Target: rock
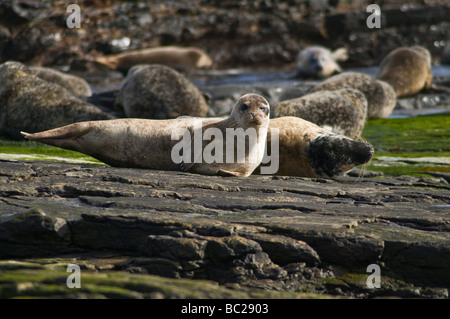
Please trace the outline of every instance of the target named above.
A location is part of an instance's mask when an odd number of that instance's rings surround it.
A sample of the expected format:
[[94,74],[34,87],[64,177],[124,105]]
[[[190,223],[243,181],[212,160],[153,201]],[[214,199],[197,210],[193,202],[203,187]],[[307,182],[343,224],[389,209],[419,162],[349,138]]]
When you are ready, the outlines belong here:
[[15,250],[5,250],[4,245],[0,245],[0,255],[19,256],[29,249],[30,243],[35,245],[36,255],[41,254],[43,250],[51,249],[56,252],[67,251],[67,246],[70,240],[70,230],[65,219],[51,216],[47,216],[45,212],[40,209],[33,209],[23,212],[16,212],[12,211],[8,213],[0,215],[0,240],[5,241],[10,241],[14,242]]
[[27,67],[29,70],[40,78],[45,80],[49,82],[55,83],[63,87],[72,93],[73,95],[83,97],[87,97],[92,95],[91,89],[88,83],[84,79],[77,76],[61,72],[54,69],[50,68],[36,66]]
[[440,61],[442,65],[443,64],[450,65],[450,43],[448,44],[447,44],[442,52],[441,59]]
[[258,242],[261,246],[263,250],[267,252],[272,260],[279,265],[284,265],[292,263],[303,262],[311,266],[316,266],[320,264],[320,259],[318,255],[309,245],[302,241],[293,239],[289,237],[274,235],[254,233],[255,234],[250,233],[249,237]]
[[319,126],[327,129],[335,133],[344,135],[354,139],[359,138],[363,130],[366,118],[367,108],[367,101],[364,95],[360,91],[353,89],[343,89],[335,91],[324,91],[314,92],[295,99],[284,101],[277,104],[273,111],[274,117],[291,116],[295,116],[311,122]]
[[[450,261],[448,214],[449,186],[436,181],[405,178],[346,178],[342,180],[332,180],[286,177],[255,176],[245,179],[202,176],[185,173],[45,162],[6,162],[0,164],[0,175],[3,179],[0,187],[0,296],[65,296],[69,298],[79,298],[72,289],[51,290],[49,284],[55,281],[65,283],[68,275],[65,269],[69,263],[80,265],[82,273],[82,292],[92,297],[94,292],[108,298],[131,296],[150,299],[149,291],[160,291],[164,297],[177,296],[210,296],[220,292],[219,296],[238,297],[258,292],[273,296],[297,296],[301,292],[328,294],[361,298],[380,296],[412,296],[411,286],[416,296],[426,298],[445,298],[450,282],[447,266]],[[367,266],[373,263],[381,265],[382,288],[374,290],[366,287]],[[180,287],[197,287],[204,288],[180,290]],[[235,284],[232,289],[225,285]]]
[[189,80],[179,73],[168,67],[160,65],[149,65],[147,66],[137,66],[131,69],[127,77],[123,86],[117,96],[115,104],[116,108],[123,109],[127,117],[134,118],[162,119],[175,118],[179,116],[186,115],[196,117],[204,117],[207,113],[207,105],[204,98],[200,92]]
[[6,62],[0,66],[0,78],[2,85],[0,88],[0,111],[2,118],[2,127],[18,131],[35,132],[42,131],[76,122],[91,120],[99,120],[112,119],[113,117],[94,106],[77,98],[64,88],[56,84],[48,82],[31,73],[24,65],[16,62]]
[[198,260],[204,258],[207,241],[193,238],[180,238],[164,235],[150,235],[141,250],[142,252],[151,256],[162,257],[175,260]]
[[367,100],[368,105],[367,114],[367,118],[387,118],[393,110],[396,104],[396,95],[394,90],[388,83],[375,79],[368,75],[356,72],[346,72],[335,76],[334,76],[320,83],[314,87],[313,91],[329,90],[338,90],[344,88],[350,88],[358,90],[364,94]]

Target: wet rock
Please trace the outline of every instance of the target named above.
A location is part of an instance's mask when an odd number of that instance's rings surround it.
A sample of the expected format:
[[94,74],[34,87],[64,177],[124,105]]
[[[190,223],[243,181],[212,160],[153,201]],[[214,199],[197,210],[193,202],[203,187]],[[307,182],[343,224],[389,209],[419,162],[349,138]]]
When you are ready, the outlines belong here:
[[55,253],[67,250],[67,246],[70,240],[70,231],[66,220],[58,217],[47,216],[45,212],[40,209],[33,209],[22,212],[13,211],[0,215],[0,240],[3,242],[13,242],[12,247],[4,244],[0,244],[0,255],[12,257],[21,255],[26,251],[30,249],[30,244],[34,247],[36,255],[43,254],[49,249],[54,249]]
[[127,117],[134,118],[164,119],[173,118],[184,115],[203,117],[207,114],[207,105],[203,96],[200,92],[189,80],[179,73],[168,67],[160,65],[149,65],[147,66],[137,66],[132,69],[127,77],[123,86],[117,96],[115,104],[117,109],[123,109]]
[[177,260],[198,260],[204,258],[207,241],[193,238],[180,238],[164,235],[156,236],[150,235],[141,250],[142,252],[151,256],[155,256]]
[[357,139],[361,134],[365,123],[367,111],[367,101],[364,95],[360,91],[353,89],[343,89],[335,91],[321,91],[308,94],[298,98],[281,102],[276,105],[273,111],[274,117],[291,116],[299,117],[331,131],[335,133],[345,135],[353,139]]
[[[165,293],[176,286],[168,277],[187,280],[184,285],[201,284],[204,279],[224,284],[237,283],[230,296],[239,296],[253,286],[268,292],[275,290],[283,293],[304,291],[362,298],[373,296],[412,296],[411,286],[416,296],[427,298],[444,298],[450,283],[447,267],[449,260],[448,194],[448,185],[436,179],[347,177],[342,180],[331,180],[287,177],[253,176],[245,179],[202,176],[186,173],[157,171],[45,162],[2,162],[0,169],[1,184],[0,219],[0,295],[20,296],[11,276],[28,273],[27,278],[34,278],[52,266],[53,275],[62,262],[82,265],[84,283],[91,279],[89,269],[98,272],[91,278],[102,278],[113,269],[115,274],[108,275],[110,285],[123,289],[120,278],[127,278],[129,290],[143,294],[142,286],[132,284],[129,279],[165,281]],[[381,264],[382,290],[371,290],[365,286],[367,266],[373,263]],[[63,294],[73,298],[72,290]],[[60,256],[71,253],[69,260]],[[20,263],[16,268],[10,258]],[[25,261],[33,257],[32,265]],[[34,284],[40,288],[45,282]],[[107,293],[108,298],[116,295]],[[97,257],[102,254],[110,257]]]
[[3,84],[0,90],[0,110],[2,118],[1,121],[2,127],[19,131],[36,132],[66,125],[75,122],[90,120],[99,120],[112,119],[113,117],[94,106],[79,99],[62,87],[56,84],[48,82],[31,73],[24,65],[16,62],[6,62],[0,66],[0,78]]
[[396,104],[396,96],[395,92],[391,86],[385,82],[377,80],[366,74],[354,72],[346,72],[332,77],[320,83],[314,87],[313,91],[330,90],[338,90],[344,88],[350,88],[358,90],[363,93],[366,98],[368,103],[367,114],[367,118],[385,118],[389,116],[393,110]]
[[440,60],[442,64],[450,65],[450,43],[448,44],[447,44],[442,52],[441,60]]
[[303,262],[311,266],[316,266],[320,263],[320,259],[316,252],[307,244],[305,242],[298,240],[293,240],[292,238],[281,236],[265,234],[249,234],[249,237],[258,242],[264,251],[268,253],[269,257],[276,263],[280,265],[284,265],[292,263]]

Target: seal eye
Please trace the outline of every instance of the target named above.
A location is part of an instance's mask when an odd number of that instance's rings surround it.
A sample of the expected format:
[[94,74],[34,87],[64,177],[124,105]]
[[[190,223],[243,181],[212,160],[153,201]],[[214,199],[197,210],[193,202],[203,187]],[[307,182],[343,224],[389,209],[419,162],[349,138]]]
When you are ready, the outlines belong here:
[[242,111],[246,111],[248,109],[248,105],[246,104],[242,104],[241,109]]
[[267,114],[268,112],[268,108],[267,107],[262,105],[262,106],[259,107],[259,108],[263,113]]

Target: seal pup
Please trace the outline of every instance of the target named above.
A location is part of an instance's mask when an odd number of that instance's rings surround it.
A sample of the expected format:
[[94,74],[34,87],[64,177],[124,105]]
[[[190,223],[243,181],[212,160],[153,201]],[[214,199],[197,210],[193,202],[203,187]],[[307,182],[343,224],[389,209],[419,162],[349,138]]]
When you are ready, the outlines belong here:
[[338,90],[344,88],[350,88],[359,90],[365,95],[368,105],[367,114],[367,118],[387,118],[392,112],[395,107],[397,98],[394,90],[388,83],[374,78],[366,74],[358,72],[345,72],[331,77],[316,85],[313,89],[314,92],[324,90],[332,91],[333,90]]
[[[260,163],[264,154],[264,150],[269,122],[269,104],[262,96],[254,94],[246,94],[238,99],[229,117],[225,118],[195,118],[185,117],[167,120],[123,119],[100,121],[92,121],[77,123],[51,130],[33,134],[21,132],[27,139],[87,154],[111,166],[143,168],[162,170],[180,170],[209,175],[240,176],[249,176]],[[254,129],[257,139],[252,143],[245,144],[244,161],[234,160],[229,161],[230,147],[233,152],[232,156],[239,154],[239,144],[235,144],[233,135],[232,140],[228,140],[229,131],[247,133],[247,129]],[[196,133],[200,133],[200,153],[196,148]],[[205,149],[209,150],[211,156],[207,156]],[[218,160],[211,161],[211,157]]]
[[402,97],[415,95],[422,90],[430,87],[432,82],[431,63],[431,54],[427,49],[421,46],[414,46],[410,47],[404,47],[398,48],[389,53],[381,62],[379,68],[376,78],[385,82],[391,85],[396,93],[397,97]]
[[[267,139],[267,149],[271,151],[273,140],[273,133],[275,129],[278,135],[279,153],[278,171],[274,175],[307,177],[320,178],[334,178],[344,174],[356,166],[364,164],[370,161],[373,155],[374,150],[372,146],[368,143],[353,140],[341,135],[332,133],[310,122],[300,118],[290,116],[271,119]],[[265,158],[260,166],[264,166]],[[271,153],[271,157],[275,156]]]
[[149,48],[124,52],[119,54],[102,57],[95,59],[96,62],[103,64],[114,70],[126,71],[135,65],[144,64],[163,64],[177,69],[196,68],[207,68],[212,66],[213,62],[206,52],[198,48],[192,47],[186,47],[168,46],[166,47],[161,47]]
[[338,134],[346,135],[348,137],[355,139],[359,138],[365,125],[367,110],[367,101],[363,93],[354,89],[342,89],[334,91],[321,91],[310,93],[299,98],[283,101],[275,105],[273,113],[275,118],[285,116],[295,116],[304,119]]
[[123,110],[126,116],[130,118],[165,119],[174,118],[184,115],[199,117],[203,117],[207,115],[208,107],[203,95],[187,78],[175,70],[165,65],[153,64],[155,65],[139,65],[135,66],[130,69],[125,81],[116,98],[114,106],[116,110]]
[[310,78],[325,78],[337,72],[343,72],[337,61],[346,61],[348,58],[348,51],[344,48],[340,48],[332,52],[326,48],[319,46],[311,46],[301,51],[297,58],[296,73],[297,77]]

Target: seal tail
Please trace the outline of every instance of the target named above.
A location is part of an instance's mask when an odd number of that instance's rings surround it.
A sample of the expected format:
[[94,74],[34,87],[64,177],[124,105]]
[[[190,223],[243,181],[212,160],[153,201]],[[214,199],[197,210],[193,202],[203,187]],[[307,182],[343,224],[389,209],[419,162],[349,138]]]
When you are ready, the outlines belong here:
[[83,146],[76,140],[79,138],[87,134],[91,131],[92,127],[89,126],[88,122],[80,122],[57,128],[37,133],[33,133],[21,132],[21,133],[26,139],[62,148],[76,151],[83,152]]
[[105,65],[111,69],[115,70],[118,66],[118,58],[115,56],[107,56],[105,57],[100,57],[95,59],[95,61],[101,64]]

